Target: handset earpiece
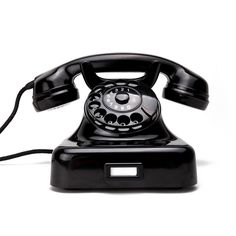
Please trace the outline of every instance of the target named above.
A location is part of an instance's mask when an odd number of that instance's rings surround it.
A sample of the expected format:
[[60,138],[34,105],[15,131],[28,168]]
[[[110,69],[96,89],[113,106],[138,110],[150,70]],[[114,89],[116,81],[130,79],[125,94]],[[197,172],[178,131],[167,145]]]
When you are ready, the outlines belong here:
[[[185,68],[178,65],[176,65],[172,68],[166,69],[166,74],[168,77],[168,81],[166,86],[163,90],[163,97],[169,100],[189,106],[195,108],[202,110],[205,110],[209,102],[208,99],[209,95],[208,94],[208,85],[206,81],[202,78],[196,74]],[[175,68],[173,73],[171,70]]]
[[37,111],[42,111],[62,105],[73,101],[79,99],[79,93],[74,83],[73,79],[73,75],[72,75],[66,71],[64,66],[62,66],[47,72],[35,78],[34,82],[33,99],[33,105]]

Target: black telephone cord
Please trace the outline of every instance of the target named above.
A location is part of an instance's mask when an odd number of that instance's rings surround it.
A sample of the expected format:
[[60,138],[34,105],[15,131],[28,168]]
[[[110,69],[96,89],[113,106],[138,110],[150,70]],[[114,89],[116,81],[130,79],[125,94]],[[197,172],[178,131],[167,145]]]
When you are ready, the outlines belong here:
[[[18,110],[19,106],[20,100],[24,92],[28,90],[33,88],[34,81],[30,81],[32,82],[27,83],[18,93],[16,98],[14,107],[12,112],[8,118],[0,128],[0,134],[4,131],[7,126],[8,126],[15,116]],[[29,150],[13,154],[5,156],[0,157],[0,161],[4,161],[16,158],[22,156],[26,155],[43,153],[46,154],[50,154],[54,151],[51,149],[31,149],[33,150]]]

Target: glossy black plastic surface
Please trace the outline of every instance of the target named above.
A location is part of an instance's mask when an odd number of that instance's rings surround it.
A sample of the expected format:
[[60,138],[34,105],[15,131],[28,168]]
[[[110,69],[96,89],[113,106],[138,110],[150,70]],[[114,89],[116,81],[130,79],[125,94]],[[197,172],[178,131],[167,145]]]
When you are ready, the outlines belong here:
[[[159,102],[152,90],[146,84],[130,82],[130,80],[115,80],[111,82],[105,82],[94,88],[89,95],[85,103],[85,115],[79,128],[69,139],[64,141],[59,147],[54,150],[52,159],[51,184],[56,187],[66,189],[71,189],[128,188],[180,188],[193,186],[197,183],[195,157],[194,150],[188,145],[173,135],[165,126],[161,116],[161,110]],[[130,176],[114,177],[109,174],[114,166],[125,168],[130,166],[137,169],[137,177]],[[122,105],[115,101],[115,97],[122,91],[132,99],[135,99],[135,105],[125,96],[122,100]],[[126,124],[119,123],[119,119],[124,116],[129,120]],[[123,100],[131,106],[127,110]],[[108,98],[108,107],[105,103]],[[143,119],[137,118],[139,114]],[[134,116],[137,122],[133,121]],[[136,97],[131,98],[135,94]],[[120,108],[124,105],[124,109]]]
[[40,111],[72,101],[78,98],[78,94],[74,84],[74,78],[81,73],[82,73],[87,85],[92,89],[107,80],[96,75],[97,72],[116,72],[125,71],[132,72],[136,71],[141,72],[145,72],[145,75],[135,80],[136,82],[140,81],[151,88],[155,83],[160,72],[165,74],[168,78],[168,81],[163,93],[163,97],[167,99],[200,109],[204,110],[208,103],[208,85],[204,79],[179,64],[163,58],[155,56],[142,54],[122,53],[117,53],[113,54],[104,54],[85,57],[69,62],[47,72],[35,78],[33,101],[36,110]]
[[[205,80],[182,66],[166,59],[150,55],[122,53],[96,55],[82,58],[69,62],[39,76],[35,78],[34,85],[33,103],[37,111],[42,111],[78,99],[79,95],[74,83],[75,77],[82,73],[87,85],[92,90],[85,103],[83,120],[75,133],[54,150],[52,158],[51,185],[65,189],[74,189],[143,188],[180,188],[194,186],[197,182],[195,154],[193,148],[171,133],[166,127],[162,119],[159,100],[151,89],[158,77],[159,73],[163,73],[169,78],[163,92],[163,97],[170,100],[196,108],[204,110],[208,104],[208,86]],[[99,77],[97,72],[135,72],[144,72],[144,76],[132,80],[120,79],[110,80]],[[119,176],[113,174],[114,170],[127,170],[127,168],[132,170],[134,174],[128,174]]]
[[[81,125],[77,131],[67,140],[54,150],[52,159],[51,174],[51,185],[63,189],[120,189],[135,189],[140,188],[144,189],[153,188],[184,188],[192,186],[197,183],[196,165],[194,150],[188,145],[169,132],[163,123],[161,118],[148,128],[133,135],[119,135],[107,132],[96,127],[84,117]],[[136,178],[128,176],[115,178],[107,174],[107,167],[112,165],[125,167],[134,166],[139,167],[139,174]]]

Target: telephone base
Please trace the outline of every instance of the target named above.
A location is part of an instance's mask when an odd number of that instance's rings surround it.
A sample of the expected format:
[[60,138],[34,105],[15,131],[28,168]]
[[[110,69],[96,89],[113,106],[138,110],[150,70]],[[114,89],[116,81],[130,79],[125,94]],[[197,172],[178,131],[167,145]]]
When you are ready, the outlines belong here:
[[172,141],[167,144],[158,146],[156,145],[127,145],[123,146],[119,145],[114,146],[110,145],[95,146],[91,147],[85,146],[80,146],[75,142],[66,139],[62,144],[54,150],[52,158],[51,181],[51,185],[58,188],[71,190],[82,189],[92,190],[95,189],[142,189],[165,188],[185,188],[193,186],[197,183],[196,165],[195,156],[193,148],[177,138],[176,140]]

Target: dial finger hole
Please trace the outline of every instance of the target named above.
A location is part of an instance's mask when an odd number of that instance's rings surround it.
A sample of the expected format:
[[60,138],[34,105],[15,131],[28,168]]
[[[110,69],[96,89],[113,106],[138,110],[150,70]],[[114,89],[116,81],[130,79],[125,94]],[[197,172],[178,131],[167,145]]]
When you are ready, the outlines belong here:
[[105,83],[104,87],[108,88],[111,87],[112,87],[116,84],[108,82],[106,83]]
[[142,123],[143,117],[141,114],[137,113],[133,113],[133,115],[132,113],[130,117],[132,122],[136,124],[140,123],[141,121]]
[[130,122],[130,118],[129,117],[125,115],[122,115],[118,117],[118,123],[123,126],[128,125]]
[[99,85],[94,88],[94,93],[99,93],[103,91],[104,90],[104,86],[103,85]]
[[94,101],[89,104],[89,109],[93,110],[93,111],[99,108],[100,106],[100,102],[96,101]]
[[107,114],[104,119],[106,123],[111,124],[115,123],[117,119],[117,116],[113,114],[109,113],[111,114]]
[[100,108],[96,110],[94,114],[95,117],[98,118],[102,118],[106,115],[106,111],[107,110],[103,109]]
[[93,93],[95,94],[91,94],[89,99],[92,101],[98,100],[101,96],[99,93]]

